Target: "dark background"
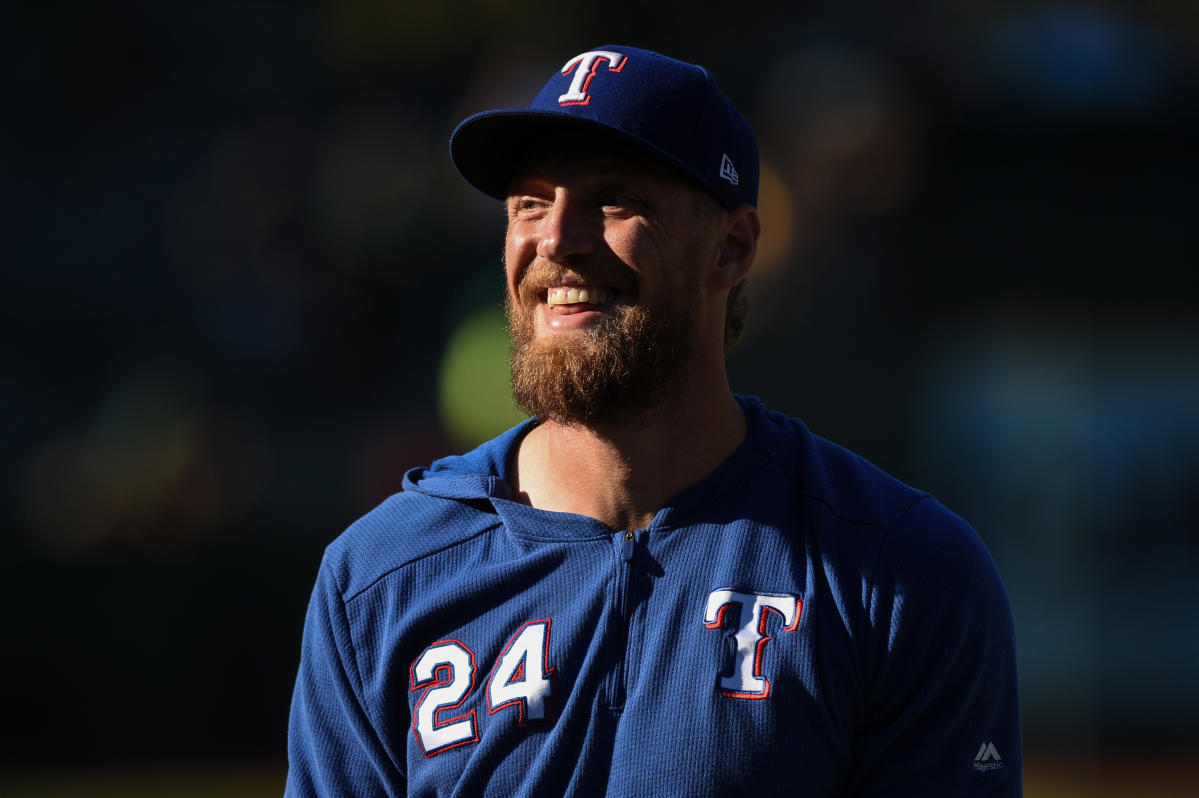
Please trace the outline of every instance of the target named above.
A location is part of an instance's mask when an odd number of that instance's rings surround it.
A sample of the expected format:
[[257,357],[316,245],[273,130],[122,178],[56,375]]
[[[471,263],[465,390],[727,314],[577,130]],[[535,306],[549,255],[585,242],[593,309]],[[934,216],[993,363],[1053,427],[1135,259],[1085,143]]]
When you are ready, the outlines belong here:
[[305,605],[324,545],[398,485],[404,469],[465,448],[508,423],[499,320],[501,208],[467,188],[449,164],[446,142],[455,122],[479,109],[523,104],[567,57],[605,43],[651,47],[708,66],[758,130],[763,152],[763,250],[751,282],[749,333],[729,359],[732,384],[937,495],[974,524],[994,554],[1011,594],[1019,637],[1029,794],[1073,794],[1070,786],[1129,762],[1142,791],[1199,773],[1199,631],[1199,324],[1195,226],[1199,177],[1199,9],[1183,2],[741,4],[710,14],[684,3],[644,4],[623,20],[609,4],[535,4],[513,0],[436,5],[356,0],[335,3],[49,4],[7,12],[0,36],[6,90],[0,154],[3,327],[0,582],[4,588],[0,767],[33,795],[44,774],[255,771],[272,793],[281,790],[287,713]]

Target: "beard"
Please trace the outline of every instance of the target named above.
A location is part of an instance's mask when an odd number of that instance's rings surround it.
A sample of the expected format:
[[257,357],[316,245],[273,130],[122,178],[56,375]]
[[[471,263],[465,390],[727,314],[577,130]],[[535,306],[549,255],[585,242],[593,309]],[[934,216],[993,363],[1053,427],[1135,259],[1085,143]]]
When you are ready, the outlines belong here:
[[651,309],[644,304],[616,305],[593,326],[542,341],[535,338],[536,302],[525,301],[523,310],[509,294],[506,307],[512,345],[510,358],[513,398],[526,413],[554,422],[592,426],[615,422],[641,424],[662,404],[683,373],[695,347],[696,325],[689,311],[695,297],[670,294],[668,306]]

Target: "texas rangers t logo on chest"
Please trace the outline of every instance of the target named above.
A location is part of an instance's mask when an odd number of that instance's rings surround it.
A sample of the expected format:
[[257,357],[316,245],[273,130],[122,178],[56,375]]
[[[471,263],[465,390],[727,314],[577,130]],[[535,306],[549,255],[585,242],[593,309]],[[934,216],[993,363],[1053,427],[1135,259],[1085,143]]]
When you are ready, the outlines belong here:
[[778,615],[784,632],[791,632],[797,630],[802,610],[802,600],[790,595],[748,593],[726,588],[712,591],[708,596],[704,620],[707,629],[721,630],[726,628],[726,614],[730,607],[736,607],[740,617],[735,630],[730,636],[736,647],[731,670],[720,673],[718,684],[721,694],[727,697],[749,699],[763,699],[769,696],[772,685],[763,673],[763,662],[768,643],[773,639],[767,635],[768,618],[772,615]]
[[590,51],[576,56],[568,61],[562,69],[562,75],[568,75],[574,69],[574,76],[567,93],[559,96],[558,100],[561,106],[572,105],[587,105],[592,97],[588,92],[591,82],[597,72],[600,61],[606,61],[608,65],[607,72],[612,73],[619,73],[627,62],[627,57],[620,53],[609,51]]

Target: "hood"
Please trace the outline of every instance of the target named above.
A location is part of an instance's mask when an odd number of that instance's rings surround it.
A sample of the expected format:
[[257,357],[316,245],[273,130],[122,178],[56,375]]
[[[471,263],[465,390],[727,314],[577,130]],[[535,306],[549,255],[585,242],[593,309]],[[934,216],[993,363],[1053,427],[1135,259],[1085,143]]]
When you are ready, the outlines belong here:
[[464,454],[450,456],[434,461],[430,466],[413,468],[404,474],[403,489],[441,498],[459,500],[474,500],[495,498],[512,499],[508,484],[510,457],[517,444],[535,423],[535,419],[528,419],[499,436]]

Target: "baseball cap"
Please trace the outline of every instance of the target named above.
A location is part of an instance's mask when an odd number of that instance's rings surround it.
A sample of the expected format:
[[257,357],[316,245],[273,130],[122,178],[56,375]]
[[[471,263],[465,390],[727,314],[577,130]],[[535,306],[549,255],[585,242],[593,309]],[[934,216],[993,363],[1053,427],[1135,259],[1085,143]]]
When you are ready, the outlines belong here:
[[713,193],[727,209],[746,204],[756,206],[759,175],[758,147],[754,131],[720,89],[706,69],[647,50],[619,45],[605,45],[572,57],[546,83],[527,108],[499,109],[473,114],[458,125],[450,139],[451,158],[463,178],[490,197],[505,199],[511,180],[527,154],[545,143],[589,136],[630,146],[672,165]]

